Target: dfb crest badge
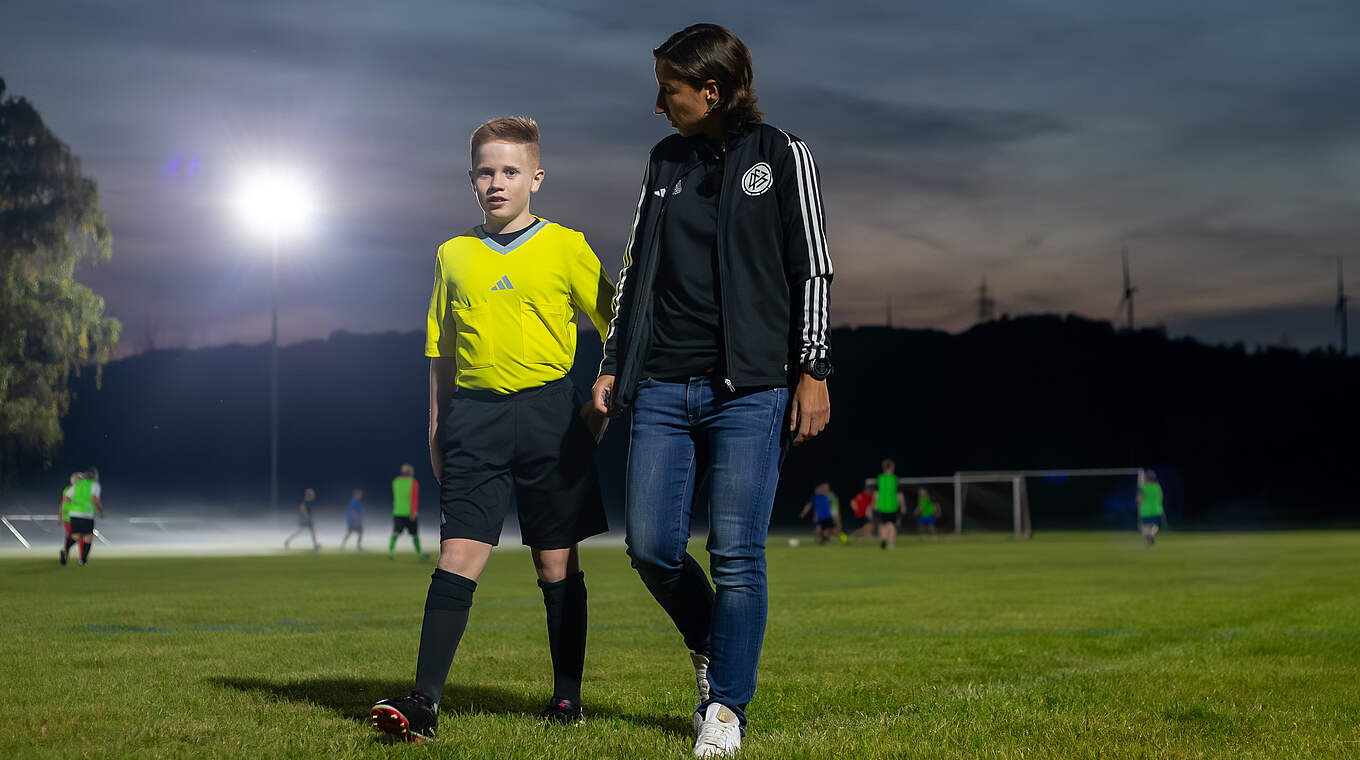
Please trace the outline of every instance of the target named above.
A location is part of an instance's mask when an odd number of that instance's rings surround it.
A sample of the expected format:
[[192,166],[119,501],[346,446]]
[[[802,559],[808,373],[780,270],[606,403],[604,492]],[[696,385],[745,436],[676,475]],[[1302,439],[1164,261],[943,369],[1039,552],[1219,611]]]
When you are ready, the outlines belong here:
[[772,184],[773,179],[771,167],[766,162],[760,162],[750,167],[742,177],[741,185],[744,192],[750,196],[757,196],[766,192]]

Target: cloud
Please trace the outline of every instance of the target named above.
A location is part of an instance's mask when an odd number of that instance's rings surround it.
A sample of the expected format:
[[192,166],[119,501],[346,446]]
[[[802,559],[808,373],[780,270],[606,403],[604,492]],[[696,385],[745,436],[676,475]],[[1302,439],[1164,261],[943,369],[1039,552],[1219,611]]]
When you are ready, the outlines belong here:
[[1338,147],[1360,145],[1360,102],[1354,95],[1360,91],[1360,71],[1351,63],[1346,69],[1286,84],[1263,92],[1262,88],[1240,85],[1231,105],[1216,113],[1195,119],[1178,137],[1175,147],[1181,154],[1200,155],[1207,153],[1239,154],[1245,151],[1281,151],[1287,153],[1324,154]]
[[[647,148],[669,131],[650,111],[654,94],[650,50],[670,33],[698,19],[714,19],[739,32],[754,51],[761,104],[771,122],[808,140],[821,167],[837,274],[833,319],[880,321],[889,296],[901,322],[959,330],[973,320],[977,283],[985,273],[1004,312],[1046,309],[1108,318],[1118,292],[1120,244],[1133,246],[1141,319],[1176,319],[1206,332],[1219,329],[1196,314],[1261,313],[1266,321],[1288,304],[1326,303],[1332,260],[1359,236],[1360,107],[1351,95],[1360,83],[1360,6],[1345,0],[1279,6],[1262,0],[1150,1],[1134,5],[986,0],[939,5],[850,0],[835,5],[799,0],[768,8],[703,0],[681,6],[605,2],[402,3],[148,3],[29,3],[8,11],[0,36],[0,68],[14,93],[28,97],[97,179],[116,237],[113,262],[82,274],[129,326],[171,323],[198,341],[253,334],[267,305],[268,267],[258,242],[236,229],[224,206],[236,170],[248,161],[279,157],[310,167],[324,186],[325,214],[311,235],[288,246],[281,302],[308,310],[290,323],[325,334],[332,330],[419,329],[435,245],[478,220],[463,178],[467,134],[489,116],[529,112],[544,126],[547,182],[534,210],[585,232],[611,273],[617,270]],[[161,169],[174,158],[199,160],[196,176],[168,178]]]
[[983,150],[1068,129],[1061,120],[1051,115],[1017,109],[983,108],[899,102],[842,91],[813,88],[797,92],[776,91],[771,99],[796,103],[790,108],[802,128],[863,149],[891,149],[896,160],[908,160],[920,152]]

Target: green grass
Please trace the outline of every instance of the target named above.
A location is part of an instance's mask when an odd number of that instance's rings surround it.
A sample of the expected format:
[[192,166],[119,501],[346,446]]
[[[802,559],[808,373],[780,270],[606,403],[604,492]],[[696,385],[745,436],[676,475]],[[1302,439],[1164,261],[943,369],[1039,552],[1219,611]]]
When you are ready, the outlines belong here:
[[[892,554],[870,546],[786,547],[782,539],[770,541],[771,608],[758,688],[742,758],[1360,757],[1360,533],[1299,532],[1248,534],[1171,534],[1149,551],[1135,534],[1047,534],[1027,543],[993,540],[904,541]],[[544,729],[532,717],[550,695],[542,603],[525,551],[497,551],[484,575],[442,707],[439,741],[422,746],[379,742],[364,719],[372,701],[408,691],[429,568],[406,554],[391,562],[381,553],[183,559],[94,557],[90,567],[59,567],[52,556],[0,559],[0,697],[0,757],[688,758],[693,687],[685,650],[669,621],[646,593],[617,545],[584,551],[592,624],[585,691],[588,723],[579,729]]]

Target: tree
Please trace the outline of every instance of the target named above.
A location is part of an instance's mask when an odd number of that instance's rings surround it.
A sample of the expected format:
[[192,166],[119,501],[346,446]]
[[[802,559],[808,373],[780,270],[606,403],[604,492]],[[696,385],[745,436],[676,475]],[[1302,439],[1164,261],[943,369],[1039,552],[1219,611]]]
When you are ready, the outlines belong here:
[[73,279],[76,265],[109,259],[113,242],[104,215],[99,206],[96,182],[81,175],[80,161],[43,123],[35,108],[24,98],[6,97],[5,82],[0,78],[0,485],[11,480],[19,462],[39,458],[47,463],[62,440],[61,420],[70,407],[72,379],[91,366],[97,374],[116,344],[121,325],[117,320],[104,315],[104,299]]

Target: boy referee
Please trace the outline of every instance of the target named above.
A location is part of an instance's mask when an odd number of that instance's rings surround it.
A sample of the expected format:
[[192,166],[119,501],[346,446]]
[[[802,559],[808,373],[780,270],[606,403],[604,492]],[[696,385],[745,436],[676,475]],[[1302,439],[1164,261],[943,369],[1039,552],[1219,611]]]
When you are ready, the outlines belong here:
[[575,547],[580,540],[607,530],[594,463],[595,439],[577,412],[573,385],[567,376],[575,357],[578,308],[605,335],[615,290],[581,233],[532,216],[528,203],[542,182],[538,126],[529,118],[499,118],[479,126],[472,135],[470,181],[484,215],[484,223],[444,243],[437,252],[434,289],[429,308],[426,353],[431,359],[431,462],[440,481],[441,531],[440,558],[427,592],[413,694],[376,703],[370,715],[375,728],[405,739],[422,740],[435,737],[438,703],[468,617],[478,579],[498,538],[513,494],[517,503],[522,540],[530,549],[544,599],[554,680],[553,697],[543,716],[552,723],[582,723],[580,693],[587,629],[586,590]]

